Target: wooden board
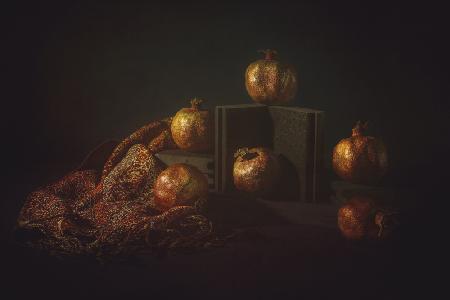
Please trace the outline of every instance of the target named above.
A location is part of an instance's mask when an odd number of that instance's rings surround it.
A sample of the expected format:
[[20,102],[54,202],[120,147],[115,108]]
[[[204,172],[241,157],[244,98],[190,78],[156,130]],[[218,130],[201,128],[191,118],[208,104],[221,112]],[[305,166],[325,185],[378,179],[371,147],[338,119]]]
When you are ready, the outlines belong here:
[[248,104],[244,105],[216,106],[215,119],[216,123],[215,130],[215,179],[218,192],[236,192],[232,178],[232,168],[234,161],[234,153],[240,148],[261,146],[272,147],[272,139],[273,133],[269,115],[266,106],[254,104]]
[[[282,156],[295,172],[287,175],[283,180],[286,184],[280,188],[282,189],[288,198],[300,198],[302,202],[322,202],[329,199],[320,192],[325,190],[321,188],[323,172],[323,140],[324,112],[307,108],[280,106],[271,106],[268,107],[273,129],[273,147],[274,151]],[[297,190],[293,190],[296,186]]]
[[304,202],[319,202],[323,199],[329,199],[320,195],[321,176],[323,153],[323,132],[324,112],[311,109],[297,107],[269,106],[254,104],[218,106],[215,112],[215,184],[219,193],[235,193],[232,177],[232,169],[236,150],[242,147],[251,147],[262,146],[272,148],[281,158],[285,172],[277,191],[269,198],[282,201],[289,200]]

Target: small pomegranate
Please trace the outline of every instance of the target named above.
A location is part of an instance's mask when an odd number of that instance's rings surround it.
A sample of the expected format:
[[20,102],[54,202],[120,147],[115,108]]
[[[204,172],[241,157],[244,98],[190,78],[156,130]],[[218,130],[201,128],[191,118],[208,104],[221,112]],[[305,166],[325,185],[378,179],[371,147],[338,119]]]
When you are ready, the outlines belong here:
[[349,239],[362,239],[370,235],[377,229],[374,221],[375,209],[374,203],[370,198],[362,197],[354,197],[341,207],[338,212],[338,226],[344,236]]
[[245,83],[247,91],[250,96],[255,102],[270,105],[281,105],[286,104],[294,98],[297,92],[298,86],[297,74],[293,67],[284,64],[275,59],[277,52],[273,50],[261,50],[260,52],[265,53],[265,58],[252,63],[247,67],[245,75]]
[[178,111],[174,117],[171,124],[171,133],[174,141],[179,148],[185,150],[195,152],[204,152],[208,151],[212,148],[213,128],[212,118],[208,110],[201,110],[200,106],[203,101],[196,98],[191,101],[191,108],[184,108]]
[[355,240],[366,239],[384,239],[392,235],[392,234],[399,226],[399,214],[393,210],[380,207],[371,198],[364,196],[354,196],[342,206],[338,211],[338,226],[344,237]]
[[199,171],[196,167],[186,164],[181,163],[172,165],[160,173],[154,185],[154,200],[157,207],[162,211],[167,210],[175,206],[180,206],[184,205],[191,206],[195,205],[198,200],[203,200],[207,197],[208,189],[208,184],[206,176]]
[[270,149],[262,147],[258,147],[254,148],[241,148],[234,154],[235,160],[233,168],[233,178],[235,187],[239,190],[252,193],[266,193],[271,191],[278,182],[281,174],[280,165],[278,158]]
[[363,131],[367,129],[367,122],[363,124],[359,120],[352,130],[352,136],[348,138],[343,139],[334,147],[332,161],[333,168],[336,174],[343,179],[355,183],[377,183],[387,171],[388,164],[386,147],[382,141],[376,138],[369,136],[365,136]]

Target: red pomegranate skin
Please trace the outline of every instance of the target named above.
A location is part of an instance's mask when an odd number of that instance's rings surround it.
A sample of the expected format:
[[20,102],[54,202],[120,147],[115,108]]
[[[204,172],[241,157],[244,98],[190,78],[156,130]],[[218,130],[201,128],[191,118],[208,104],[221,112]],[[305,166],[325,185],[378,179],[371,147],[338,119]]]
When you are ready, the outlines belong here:
[[387,148],[381,139],[363,134],[367,128],[367,122],[365,123],[358,121],[352,130],[352,136],[341,140],[333,149],[332,161],[332,165],[335,172],[340,178],[346,181],[362,184],[377,184],[385,174],[388,168],[388,161]]
[[196,167],[186,164],[181,163],[172,165],[160,173],[154,185],[154,197],[155,204],[160,210],[164,211],[176,206],[193,206],[197,201],[205,199],[208,193],[208,184],[206,176],[199,171]]
[[354,197],[344,204],[338,211],[338,226],[344,237],[353,240],[358,240],[372,237],[377,235],[377,227],[375,223],[375,206],[373,200],[367,197],[357,196],[359,197]]
[[233,167],[233,179],[235,187],[239,190],[251,193],[261,193],[263,194],[271,192],[279,181],[281,173],[281,169],[279,159],[269,148],[261,147],[257,147],[253,148],[240,148],[235,154],[235,161]]

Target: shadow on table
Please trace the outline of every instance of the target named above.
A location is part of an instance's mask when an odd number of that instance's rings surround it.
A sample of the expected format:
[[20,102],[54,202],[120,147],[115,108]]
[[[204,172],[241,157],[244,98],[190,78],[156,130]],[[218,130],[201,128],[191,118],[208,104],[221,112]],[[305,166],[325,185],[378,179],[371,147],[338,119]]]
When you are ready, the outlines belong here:
[[214,195],[209,201],[205,209],[205,213],[214,224],[220,224],[221,226],[238,228],[241,227],[268,226],[291,224],[286,220],[279,216],[271,209],[262,204],[251,197]]

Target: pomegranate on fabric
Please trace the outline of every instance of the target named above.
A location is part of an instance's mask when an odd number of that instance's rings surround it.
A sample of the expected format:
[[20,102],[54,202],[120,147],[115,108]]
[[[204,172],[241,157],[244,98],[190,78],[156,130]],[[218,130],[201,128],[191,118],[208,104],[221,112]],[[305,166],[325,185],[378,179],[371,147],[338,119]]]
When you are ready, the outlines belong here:
[[208,184],[206,176],[199,171],[196,167],[186,164],[179,163],[170,166],[159,174],[154,185],[154,203],[162,212],[176,206],[194,206],[197,201],[202,201],[206,199],[208,192]]

